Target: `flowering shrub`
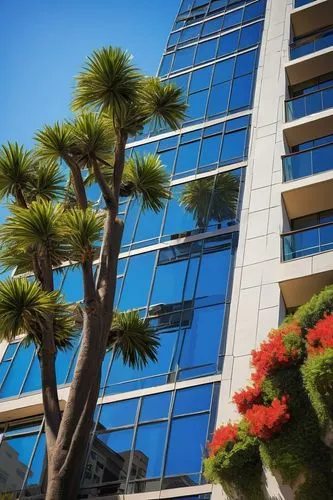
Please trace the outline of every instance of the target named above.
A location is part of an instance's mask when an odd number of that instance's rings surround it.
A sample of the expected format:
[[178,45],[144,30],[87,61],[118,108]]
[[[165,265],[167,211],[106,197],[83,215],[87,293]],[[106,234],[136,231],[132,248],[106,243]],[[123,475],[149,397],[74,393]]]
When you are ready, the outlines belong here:
[[271,373],[278,368],[289,366],[298,361],[301,356],[301,330],[297,323],[293,322],[277,330],[273,330],[269,333],[268,340],[263,342],[260,346],[259,350],[252,351],[252,366],[256,369],[252,376],[253,381],[258,385]]
[[213,456],[217,454],[219,450],[227,447],[227,445],[231,445],[235,443],[237,439],[238,435],[238,428],[239,428],[238,424],[228,424],[221,427],[216,430],[213,437],[212,441],[208,443],[209,456]]
[[263,440],[269,440],[277,433],[281,431],[282,426],[290,419],[290,415],[288,411],[287,396],[282,396],[281,400],[277,398],[273,400],[270,406],[258,405],[252,405],[254,406],[245,413],[245,419],[250,423],[249,433]]
[[261,404],[261,389],[259,386],[249,387],[249,386],[244,389],[240,391],[235,393],[233,397],[233,401],[236,405],[239,412],[244,415],[247,411],[252,408],[254,404]]
[[323,353],[325,349],[329,348],[333,348],[333,315],[326,315],[323,319],[319,320],[315,327],[309,330],[307,335],[308,349],[308,354],[316,354]]

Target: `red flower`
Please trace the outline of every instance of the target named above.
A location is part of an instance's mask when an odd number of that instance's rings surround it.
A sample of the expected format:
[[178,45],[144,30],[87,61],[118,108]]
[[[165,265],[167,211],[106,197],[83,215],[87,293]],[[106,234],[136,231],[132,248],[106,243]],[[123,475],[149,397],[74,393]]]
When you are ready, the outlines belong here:
[[240,413],[245,415],[246,411],[252,408],[254,404],[259,404],[261,399],[261,390],[259,386],[249,387],[249,386],[239,392],[236,392],[233,397],[233,401],[236,405],[239,412]]
[[228,424],[221,427],[216,430],[213,437],[212,441],[208,443],[209,456],[215,456],[219,450],[226,447],[228,443],[233,443],[237,440],[238,434],[238,424]]
[[295,321],[277,330],[273,330],[269,333],[268,340],[263,342],[258,350],[252,352],[252,364],[256,371],[252,374],[252,379],[258,386],[268,374],[282,366],[288,366],[298,360],[299,354],[298,348],[288,351],[283,341],[285,336],[291,333],[301,336],[301,330],[299,326]]
[[290,415],[288,412],[287,397],[283,396],[281,400],[277,398],[273,400],[271,406],[267,407],[263,405],[253,405],[253,407],[246,412],[245,417],[250,426],[249,429],[250,434],[264,440],[269,440],[277,433],[281,431],[282,426],[290,419]]
[[307,335],[308,349],[308,354],[317,354],[322,353],[325,349],[329,348],[333,348],[333,315],[326,315],[324,318],[318,321],[315,327],[309,330]]

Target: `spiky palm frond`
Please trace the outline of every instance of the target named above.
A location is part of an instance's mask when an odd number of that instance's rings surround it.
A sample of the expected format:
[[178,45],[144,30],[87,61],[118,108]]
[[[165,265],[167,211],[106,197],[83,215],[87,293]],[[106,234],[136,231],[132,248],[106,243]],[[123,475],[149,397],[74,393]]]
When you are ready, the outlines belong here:
[[63,216],[63,209],[61,205],[54,205],[50,202],[39,200],[31,203],[29,210],[14,206],[9,207],[12,214],[8,216],[6,222],[1,226],[1,241],[10,241],[20,245],[22,249],[28,249],[40,245],[45,245],[52,246],[52,244],[61,243],[64,237],[62,220]]
[[221,174],[217,177],[216,182],[211,178],[200,179],[186,184],[180,196],[179,204],[188,212],[192,214],[199,227],[204,227],[206,223],[207,219],[221,222],[226,219],[234,218],[236,213],[239,193],[239,182],[237,178],[228,173],[226,174]]
[[77,117],[72,124],[72,129],[75,145],[79,152],[80,163],[83,167],[91,165],[91,161],[98,159],[107,161],[112,155],[114,147],[114,137],[112,133],[112,128],[110,128],[103,117],[95,113],[84,112]]
[[142,80],[142,77],[132,62],[132,56],[119,48],[109,47],[105,47],[101,49],[94,51],[92,55],[88,57],[87,62],[83,70],[76,78],[76,85],[72,107],[74,111],[79,111],[85,108],[92,109],[98,112],[103,111],[111,112],[112,115],[117,116],[135,100],[138,88]]
[[24,194],[27,201],[30,202],[35,201],[39,198],[48,201],[59,199],[63,197],[64,189],[66,180],[65,176],[61,174],[58,163],[51,161],[37,161],[34,171],[29,182],[24,189]]
[[150,209],[157,213],[163,206],[164,200],[169,199],[171,195],[170,191],[168,187],[169,183],[169,178],[167,173],[164,168],[158,155],[150,154],[142,157],[137,155],[130,158],[126,163],[123,178],[123,182],[129,189],[128,193],[133,195],[142,199],[142,206],[144,210]]
[[0,198],[11,195],[15,197],[17,196],[18,190],[23,190],[30,181],[34,168],[33,156],[31,152],[26,150],[21,146],[16,143],[8,143],[8,145],[3,145],[0,151]]
[[[22,265],[23,262],[28,260],[28,256],[32,259],[33,255],[39,255],[43,249],[47,249],[53,265],[56,266],[69,259],[69,247],[66,238],[66,233],[63,223],[63,216],[64,208],[60,205],[54,205],[50,202],[40,200],[32,202],[28,210],[13,205],[9,208],[11,213],[7,218],[5,223],[1,225],[0,234],[0,240],[1,248],[0,257],[3,264],[8,265],[18,257],[18,265]],[[12,251],[13,259],[9,258]]]
[[23,278],[18,278],[14,279],[8,279],[0,283],[0,335],[1,339],[11,343],[18,335],[26,335],[26,343],[33,342],[37,345],[42,345],[42,332],[45,327],[47,318],[53,317],[53,326],[56,346],[60,349],[66,348],[71,346],[71,342],[76,334],[76,328],[72,310],[69,305],[65,303],[61,300],[59,292],[44,292],[37,283]]
[[35,139],[37,142],[37,152],[39,157],[43,159],[55,161],[65,158],[75,152],[75,140],[73,134],[72,127],[68,122],[62,123],[56,122],[53,126],[47,125],[35,134]]
[[172,129],[176,129],[180,127],[185,118],[185,114],[187,107],[186,102],[182,94],[182,90],[174,85],[169,83],[164,83],[157,77],[145,78],[144,84],[142,85],[140,99],[141,108],[145,115],[155,122],[158,128],[160,128],[166,125]]
[[71,259],[73,261],[84,263],[87,259],[93,259],[95,254],[95,245],[97,241],[100,241],[104,223],[104,214],[97,212],[89,207],[87,210],[72,209],[65,212],[63,219],[64,230],[66,234],[67,243],[69,247]]
[[147,319],[142,319],[137,311],[130,311],[126,312],[115,312],[109,337],[108,344],[108,349],[113,351],[115,358],[121,357],[124,363],[133,368],[137,368],[141,369],[148,364],[149,361],[157,362],[157,351],[160,344],[157,333],[150,327]]

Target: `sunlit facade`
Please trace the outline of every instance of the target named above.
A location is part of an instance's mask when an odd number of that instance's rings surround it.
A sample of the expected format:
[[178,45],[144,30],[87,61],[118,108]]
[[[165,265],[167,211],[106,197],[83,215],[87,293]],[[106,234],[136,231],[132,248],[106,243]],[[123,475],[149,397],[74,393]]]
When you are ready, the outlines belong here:
[[[187,117],[180,130],[170,132],[147,126],[142,136],[130,138],[126,155],[158,153],[169,174],[172,197],[158,214],[143,211],[136,199],[122,198],[121,213],[126,225],[118,270],[116,308],[120,311],[136,308],[159,332],[160,344],[157,364],[151,363],[141,371],[128,368],[109,353],[105,356],[100,394],[93,432],[89,440],[80,498],[217,500],[224,497],[219,487],[206,484],[201,470],[207,442],[218,424],[236,416],[230,401],[233,391],[243,386],[249,376],[249,353],[285,315],[333,280],[333,204],[331,200],[333,131],[333,69],[332,0],[267,0],[183,0],[167,43],[158,73],[161,78],[182,87],[188,103]],[[39,365],[35,350],[17,341],[0,347],[0,492],[13,492],[13,498],[42,498],[45,484],[45,439],[43,428]],[[80,270],[66,266],[55,273],[55,283],[70,303],[83,300]],[[79,347],[79,339],[73,350],[57,354],[57,372],[61,405],[65,405]],[[98,188],[92,185],[88,196],[97,205],[103,206]],[[196,209],[186,204],[186,194],[199,191]]]

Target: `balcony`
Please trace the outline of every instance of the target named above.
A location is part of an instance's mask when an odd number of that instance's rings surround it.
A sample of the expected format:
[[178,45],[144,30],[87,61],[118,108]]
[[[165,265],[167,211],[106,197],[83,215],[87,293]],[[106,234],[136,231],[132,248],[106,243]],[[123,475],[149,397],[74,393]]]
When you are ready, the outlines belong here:
[[333,24],[333,17],[332,0],[295,0],[294,8],[291,13],[291,20],[294,36],[299,37],[303,36],[311,32],[322,30],[328,26]]
[[314,91],[308,94],[302,95],[302,96],[286,100],[285,106],[286,116],[286,121],[288,122],[329,109],[333,107],[333,86],[331,86],[326,88]]
[[283,248],[282,259],[284,262],[328,251],[333,249],[333,222],[328,222],[328,223],[315,226],[310,228],[290,232],[282,235],[282,250]]
[[286,182],[298,179],[315,175],[326,171],[333,170],[333,143],[323,145],[314,147],[305,151],[299,152],[284,156],[282,160],[283,164],[283,181]]
[[318,33],[304,37],[298,40],[290,45],[290,59],[293,60],[313,53],[324,49],[333,45],[333,29],[331,28]]

